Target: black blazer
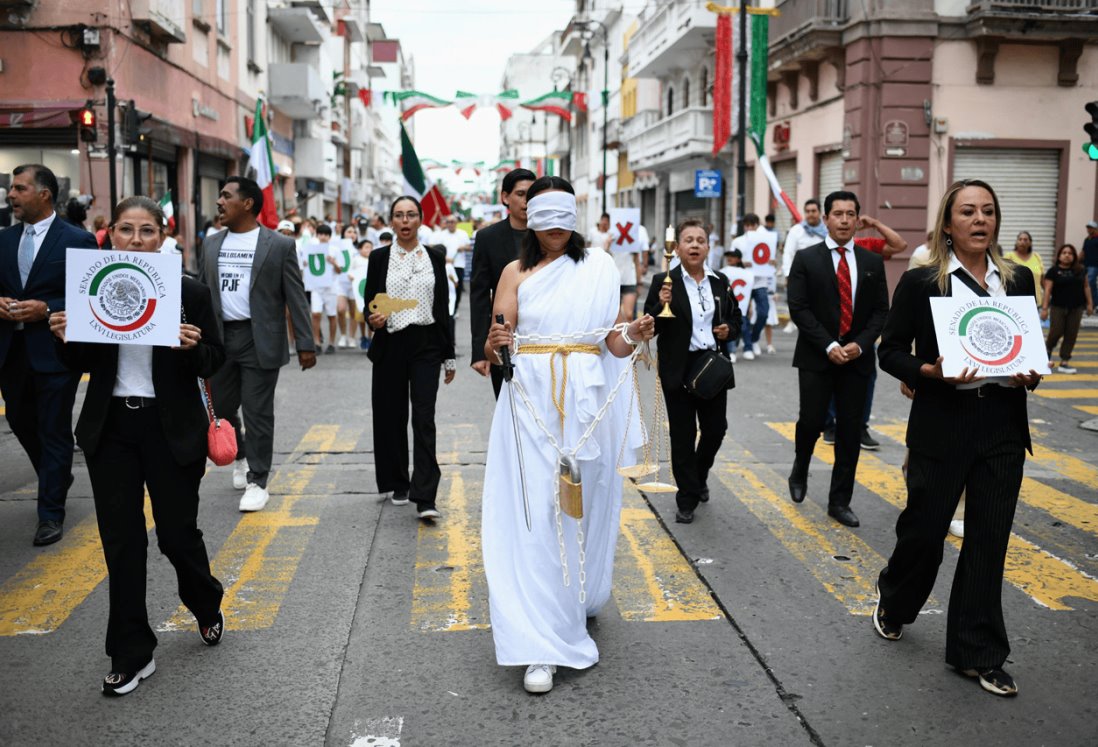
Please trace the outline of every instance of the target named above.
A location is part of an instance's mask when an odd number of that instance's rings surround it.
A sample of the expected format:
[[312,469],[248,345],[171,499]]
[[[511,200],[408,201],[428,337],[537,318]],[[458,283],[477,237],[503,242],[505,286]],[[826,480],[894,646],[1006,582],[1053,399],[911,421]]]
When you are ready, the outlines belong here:
[[[26,287],[22,285],[18,267],[18,248],[23,235],[24,223],[19,223],[0,231],[0,297],[9,297],[18,300],[45,300],[50,312],[65,310],[65,272],[67,248],[97,249],[98,245],[92,234],[63,220],[60,215],[55,215],[32,265]],[[24,337],[31,369],[41,373],[63,373],[66,369],[57,356],[53,342],[55,338],[49,329],[48,319],[25,324]],[[0,367],[4,364],[15,327],[14,322],[0,320]]]
[[[896,288],[878,352],[881,368],[909,386],[915,393],[909,416],[906,442],[910,449],[938,456],[947,456],[969,446],[962,442],[964,435],[953,426],[958,398],[965,395],[946,382],[922,377],[919,372],[923,362],[932,364],[940,357],[929,299],[942,296],[937,284],[935,268],[923,267],[905,272]],[[1025,387],[1016,387],[999,392],[999,401],[1011,408],[1014,420],[1023,434],[1026,448],[1032,452],[1028,423]],[[1032,274],[1019,267],[1012,281],[1006,285],[1007,296],[1034,296],[1034,282]]]
[[[187,322],[201,329],[201,340],[195,348],[185,351],[159,346],[152,350],[152,378],[161,423],[174,459],[180,466],[206,459],[208,416],[200,395],[198,378],[210,378],[225,361],[225,352],[214,314],[209,289],[197,280],[182,277],[182,300]],[[94,456],[107,423],[118,364],[118,345],[97,343],[62,342],[54,337],[59,357],[71,371],[91,373],[86,394],[75,431],[76,441],[85,453]]]
[[[432,308],[434,323],[432,327],[443,360],[456,358],[453,328],[450,322],[449,305],[449,282],[446,276],[445,268],[446,252],[432,245],[425,248],[431,261],[435,276],[434,298]],[[391,246],[373,250],[369,256],[366,285],[363,296],[366,307],[364,314],[369,317],[369,305],[377,294],[386,291],[387,275]],[[390,334],[386,328],[374,331],[373,341],[367,353],[368,358],[375,363],[383,361],[390,344]]]
[[[658,369],[663,386],[670,388],[680,388],[687,373],[686,368],[692,329],[693,311],[690,306],[681,265],[671,270],[672,290],[671,311],[675,314],[674,318],[662,318],[658,316],[663,307],[659,300],[659,295],[666,273],[658,273],[652,278],[649,291],[643,310],[655,318],[655,333],[658,338]],[[727,323],[730,329],[729,340],[737,339],[742,322],[742,314],[723,276],[708,275],[713,296],[717,304],[713,319],[713,328]],[[720,348],[721,341],[717,341]]]
[[847,366],[868,376],[875,364],[871,348],[881,333],[888,311],[888,288],[882,257],[858,246],[853,247],[857,271],[857,284],[851,328],[845,338],[839,336],[840,304],[837,279],[829,248],[823,241],[796,253],[787,282],[787,298],[790,315],[799,332],[792,363],[794,367],[820,372],[841,368],[829,360],[826,349],[832,342],[857,343],[864,353]]
[[474,242],[473,264],[470,282],[470,324],[472,341],[471,362],[475,363],[486,359],[484,349],[491,323],[495,291],[504,268],[519,256],[519,244],[515,237],[521,237],[523,233],[512,228],[507,218],[477,232]]

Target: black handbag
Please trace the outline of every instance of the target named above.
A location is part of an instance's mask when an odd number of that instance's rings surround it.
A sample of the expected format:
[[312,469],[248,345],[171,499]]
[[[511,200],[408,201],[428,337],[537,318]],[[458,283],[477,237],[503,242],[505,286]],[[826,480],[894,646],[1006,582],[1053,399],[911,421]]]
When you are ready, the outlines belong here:
[[[721,392],[735,387],[735,379],[733,363],[723,352],[716,350],[706,350],[694,363],[683,382],[684,388],[690,393],[702,399],[711,400]],[[721,304],[717,300],[718,326],[722,323]],[[737,339],[732,336],[731,327],[734,325],[730,324],[730,339]],[[739,312],[738,305],[734,311]]]

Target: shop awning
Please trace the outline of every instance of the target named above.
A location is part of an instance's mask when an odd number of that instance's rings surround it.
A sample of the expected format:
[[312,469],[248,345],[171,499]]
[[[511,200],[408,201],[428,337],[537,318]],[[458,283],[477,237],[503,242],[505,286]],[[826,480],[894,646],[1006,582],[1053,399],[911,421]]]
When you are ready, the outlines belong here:
[[86,104],[86,100],[36,101],[10,101],[0,101],[0,128],[66,128],[74,126],[73,113],[83,108]]

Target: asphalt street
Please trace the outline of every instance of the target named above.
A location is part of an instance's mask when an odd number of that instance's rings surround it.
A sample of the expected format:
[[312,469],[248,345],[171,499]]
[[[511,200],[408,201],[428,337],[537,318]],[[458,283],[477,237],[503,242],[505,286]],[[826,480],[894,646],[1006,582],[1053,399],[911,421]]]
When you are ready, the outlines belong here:
[[[1087,330],[1077,353],[1080,375],[1050,377],[1029,401],[1036,446],[1019,503],[1003,592],[1018,698],[996,699],[944,664],[945,609],[959,544],[950,540],[932,600],[899,642],[885,642],[872,631],[873,583],[893,546],[895,521],[905,498],[900,467],[907,404],[888,375],[879,378],[872,424],[882,448],[863,455],[853,504],[862,528],[844,529],[825,515],[830,448],[819,444],[805,504],[792,505],[786,490],[797,405],[792,336],[775,331],[776,354],[737,364],[737,387],[729,397],[730,428],[710,482],[712,497],[691,525],[675,524],[672,495],[645,495],[627,481],[612,603],[590,624],[602,661],[587,672],[560,670],[552,693],[532,697],[521,689],[522,669],[495,665],[480,548],[480,497],[493,400],[491,385],[468,368],[467,306],[458,321],[460,369],[454,384],[440,388],[438,415],[442,520],[431,527],[417,522],[412,506],[392,507],[376,490],[369,402],[371,365],[357,349],[324,356],[311,372],[284,368],[277,398],[275,473],[267,510],[241,515],[228,468],[211,468],[203,482],[200,521],[217,574],[226,586],[227,633],[219,648],[203,647],[190,616],[179,608],[172,568],[157,551],[150,522],[148,611],[158,635],[157,673],[127,698],[107,699],[98,690],[110,663],[103,650],[108,594],[86,469],[78,453],[64,541],[43,550],[30,546],[36,518],[33,473],[14,437],[0,426],[0,677],[0,744],[328,745],[813,745],[1094,744],[1098,711],[1093,694],[1098,655],[1098,435],[1078,426],[1098,412],[1098,333]],[[653,381],[645,372],[641,391],[650,417]]]

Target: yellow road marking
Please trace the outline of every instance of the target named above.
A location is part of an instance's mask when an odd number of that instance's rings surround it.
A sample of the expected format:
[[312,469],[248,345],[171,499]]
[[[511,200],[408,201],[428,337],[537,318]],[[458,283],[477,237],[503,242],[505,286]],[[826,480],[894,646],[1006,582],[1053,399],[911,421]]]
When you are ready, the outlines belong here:
[[479,510],[471,510],[468,494],[479,495],[482,489],[479,481],[471,481],[468,490],[461,472],[453,470],[442,526],[420,522],[417,538],[417,550],[411,619],[412,628],[422,631],[464,631],[490,628],[487,589],[484,573],[480,539],[481,524]]
[[[875,584],[878,573],[886,564],[886,560],[855,534],[827,517],[822,509],[809,501],[796,506],[769,486],[784,484],[785,480],[740,446],[726,439],[726,450],[730,445],[734,453],[732,458],[719,472],[718,477],[787,550],[802,563],[824,588],[854,615],[869,615],[876,602]],[[933,599],[927,605],[937,605]]]
[[1085,382],[1098,382],[1098,374],[1085,373],[1075,374],[1057,374],[1045,375],[1041,384],[1052,383]]
[[1041,397],[1053,399],[1089,399],[1098,400],[1098,389],[1075,388],[1067,389],[1058,389],[1042,386],[1034,390],[1033,394]]
[[[1070,363],[1071,367],[1078,368],[1098,368],[1098,361],[1077,361],[1073,358]],[[1065,375],[1068,376],[1070,379],[1070,375]]]
[[[1098,505],[1080,499],[1031,478],[1024,476],[1019,497],[1023,503],[1043,511],[1067,524],[1092,534],[1098,534]],[[1039,444],[1035,444],[1032,462],[1049,468],[1075,481],[1092,487],[1098,483],[1098,469],[1079,459],[1058,453]],[[875,430],[889,438],[902,444],[904,440],[905,425],[874,425]]]
[[[213,560],[212,571],[226,588],[222,606],[228,626],[234,630],[255,630],[268,628],[273,625],[297,567],[319,520],[316,516],[294,514],[294,509],[318,471],[318,464],[292,465],[294,457],[301,453],[330,451],[339,438],[340,428],[335,425],[313,425],[303,437],[283,466],[273,476],[268,485],[272,500],[263,511],[244,514]],[[181,606],[159,629],[163,631],[185,629],[195,625],[190,611]]]
[[1092,415],[1098,415],[1098,406],[1092,405],[1074,405],[1075,409],[1079,410],[1085,413]]
[[362,427],[357,427],[341,426],[337,439],[332,444],[329,450],[330,452],[349,453],[356,451],[358,442],[364,430]]
[[[40,554],[0,587],[0,636],[49,633],[57,629],[107,576],[96,518],[94,513],[67,531],[61,544],[40,550]],[[152,528],[151,509],[146,495],[145,509],[146,529]]]
[[722,619],[723,615],[707,589],[631,482],[625,480],[612,595],[623,618],[628,621],[673,622]]
[[[1071,610],[1064,600],[1072,597],[1098,602],[1098,580],[1082,573],[1069,563],[1012,533],[1006,559],[1005,579],[1039,604],[1054,610]],[[862,452],[859,459],[857,482],[898,508],[903,509],[906,503],[906,487],[900,468],[886,463],[871,455]],[[790,441],[794,441],[795,423],[766,423],[774,430]],[[824,447],[815,452],[816,457],[829,464],[834,462],[833,450]],[[961,542],[949,535],[950,543],[959,548]]]

